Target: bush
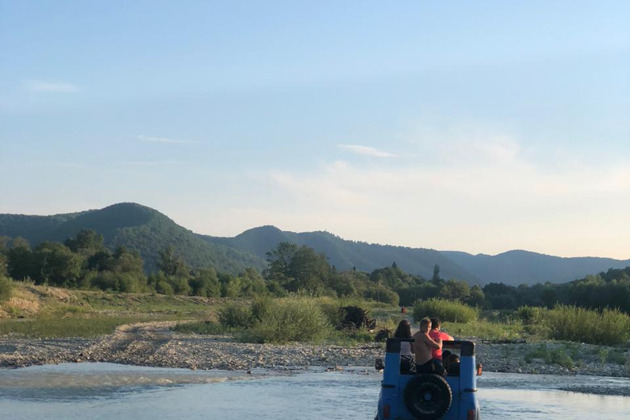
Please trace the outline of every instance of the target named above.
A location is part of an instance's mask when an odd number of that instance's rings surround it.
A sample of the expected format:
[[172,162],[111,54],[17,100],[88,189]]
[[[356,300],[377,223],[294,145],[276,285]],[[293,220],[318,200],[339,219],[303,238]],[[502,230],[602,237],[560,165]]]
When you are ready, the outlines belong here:
[[248,338],[258,342],[265,343],[269,342],[282,343],[293,341],[320,341],[328,337],[332,330],[331,326],[317,303],[316,299],[301,297],[292,297],[275,300],[273,311],[267,311],[260,321],[249,331]]
[[156,292],[160,294],[172,296],[174,293],[173,289],[169,283],[164,279],[159,279],[156,284],[155,286]]
[[252,315],[252,311],[247,307],[234,303],[228,303],[218,311],[218,315],[219,323],[225,328],[250,328],[254,323],[254,319]]
[[382,285],[377,284],[369,287],[368,289],[363,292],[363,297],[366,299],[370,299],[375,301],[389,304],[393,306],[398,306],[399,302],[399,295],[395,292],[388,288]]
[[317,301],[320,309],[325,316],[328,321],[331,325],[335,326],[340,324],[343,318],[343,314],[341,310],[341,302],[340,300],[328,297],[320,297]]
[[141,292],[146,288],[141,284],[141,280],[132,274],[105,271],[94,275],[89,275],[79,281],[79,285],[84,286],[89,282],[94,287],[104,290],[108,290],[132,293]]
[[12,294],[13,284],[12,280],[2,275],[0,275],[0,302],[8,300],[11,296]]
[[527,363],[531,363],[535,358],[544,360],[545,363],[550,364],[555,364],[572,370],[575,364],[572,358],[568,353],[566,348],[562,347],[558,347],[551,349],[545,344],[541,344],[535,349],[527,353],[524,358]]
[[440,299],[431,299],[424,301],[419,301],[414,304],[413,311],[413,316],[416,323],[425,317],[438,317],[443,322],[455,322],[466,323],[477,320],[479,315],[478,310],[461,303]]
[[546,308],[538,307],[522,306],[517,309],[516,314],[517,318],[521,320],[524,325],[528,325],[543,324],[545,320],[545,316],[548,311]]
[[549,337],[556,340],[563,340],[604,345],[616,345],[625,343],[630,337],[630,316],[615,309],[604,309],[601,313],[596,311],[572,306],[559,305],[549,311],[546,323],[549,331]]
[[270,297],[266,296],[260,296],[253,299],[251,307],[251,316],[255,322],[259,322],[266,317],[268,313],[272,310],[273,301]]

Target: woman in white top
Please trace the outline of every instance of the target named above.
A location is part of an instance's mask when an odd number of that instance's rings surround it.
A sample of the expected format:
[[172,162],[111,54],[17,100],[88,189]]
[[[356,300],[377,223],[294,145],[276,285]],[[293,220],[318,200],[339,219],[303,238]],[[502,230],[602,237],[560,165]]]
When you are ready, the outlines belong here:
[[[413,361],[413,349],[410,342],[406,341],[400,342],[401,368],[401,373],[411,373],[415,372],[415,364]],[[394,338],[411,338],[411,327],[409,321],[403,318],[400,322],[394,334]]]

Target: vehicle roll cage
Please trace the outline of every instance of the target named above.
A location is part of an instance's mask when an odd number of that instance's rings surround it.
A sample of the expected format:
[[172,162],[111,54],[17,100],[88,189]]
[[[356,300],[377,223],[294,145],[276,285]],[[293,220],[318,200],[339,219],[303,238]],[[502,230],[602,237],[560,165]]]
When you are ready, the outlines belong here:
[[[459,350],[461,356],[475,356],[475,345],[473,342],[465,340],[448,340],[442,342],[443,346],[443,349],[455,349]],[[386,347],[386,353],[400,353],[401,342],[408,342],[413,343],[415,340],[412,338],[391,338],[387,340]]]

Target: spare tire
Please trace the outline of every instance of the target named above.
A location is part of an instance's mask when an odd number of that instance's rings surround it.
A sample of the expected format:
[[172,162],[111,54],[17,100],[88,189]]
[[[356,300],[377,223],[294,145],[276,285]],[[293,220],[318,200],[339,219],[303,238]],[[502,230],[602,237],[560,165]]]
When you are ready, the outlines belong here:
[[411,379],[407,384],[404,391],[404,399],[407,409],[415,418],[420,419],[434,420],[442,417],[450,408],[452,401],[452,392],[450,387],[443,377],[433,374],[420,374]]

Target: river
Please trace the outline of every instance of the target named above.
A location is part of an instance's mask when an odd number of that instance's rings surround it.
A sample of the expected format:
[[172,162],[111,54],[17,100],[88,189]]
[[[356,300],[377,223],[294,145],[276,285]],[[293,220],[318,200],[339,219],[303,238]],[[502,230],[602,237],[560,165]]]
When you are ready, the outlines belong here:
[[[40,366],[10,370],[0,370],[0,419],[23,420],[40,419],[113,419],[117,420],[204,419],[248,420],[261,419],[373,419],[382,375],[370,368],[351,368],[335,372],[316,370],[281,372],[261,370],[248,374],[241,371],[193,371],[181,369],[137,367],[102,363],[84,363]],[[568,391],[562,389],[585,389],[598,393],[616,392],[620,389],[630,390],[630,380],[626,378],[610,378],[579,376],[527,375],[486,372],[477,380],[483,419],[525,418],[530,419],[571,419],[575,418],[624,419],[630,412],[630,396],[600,395]]]

